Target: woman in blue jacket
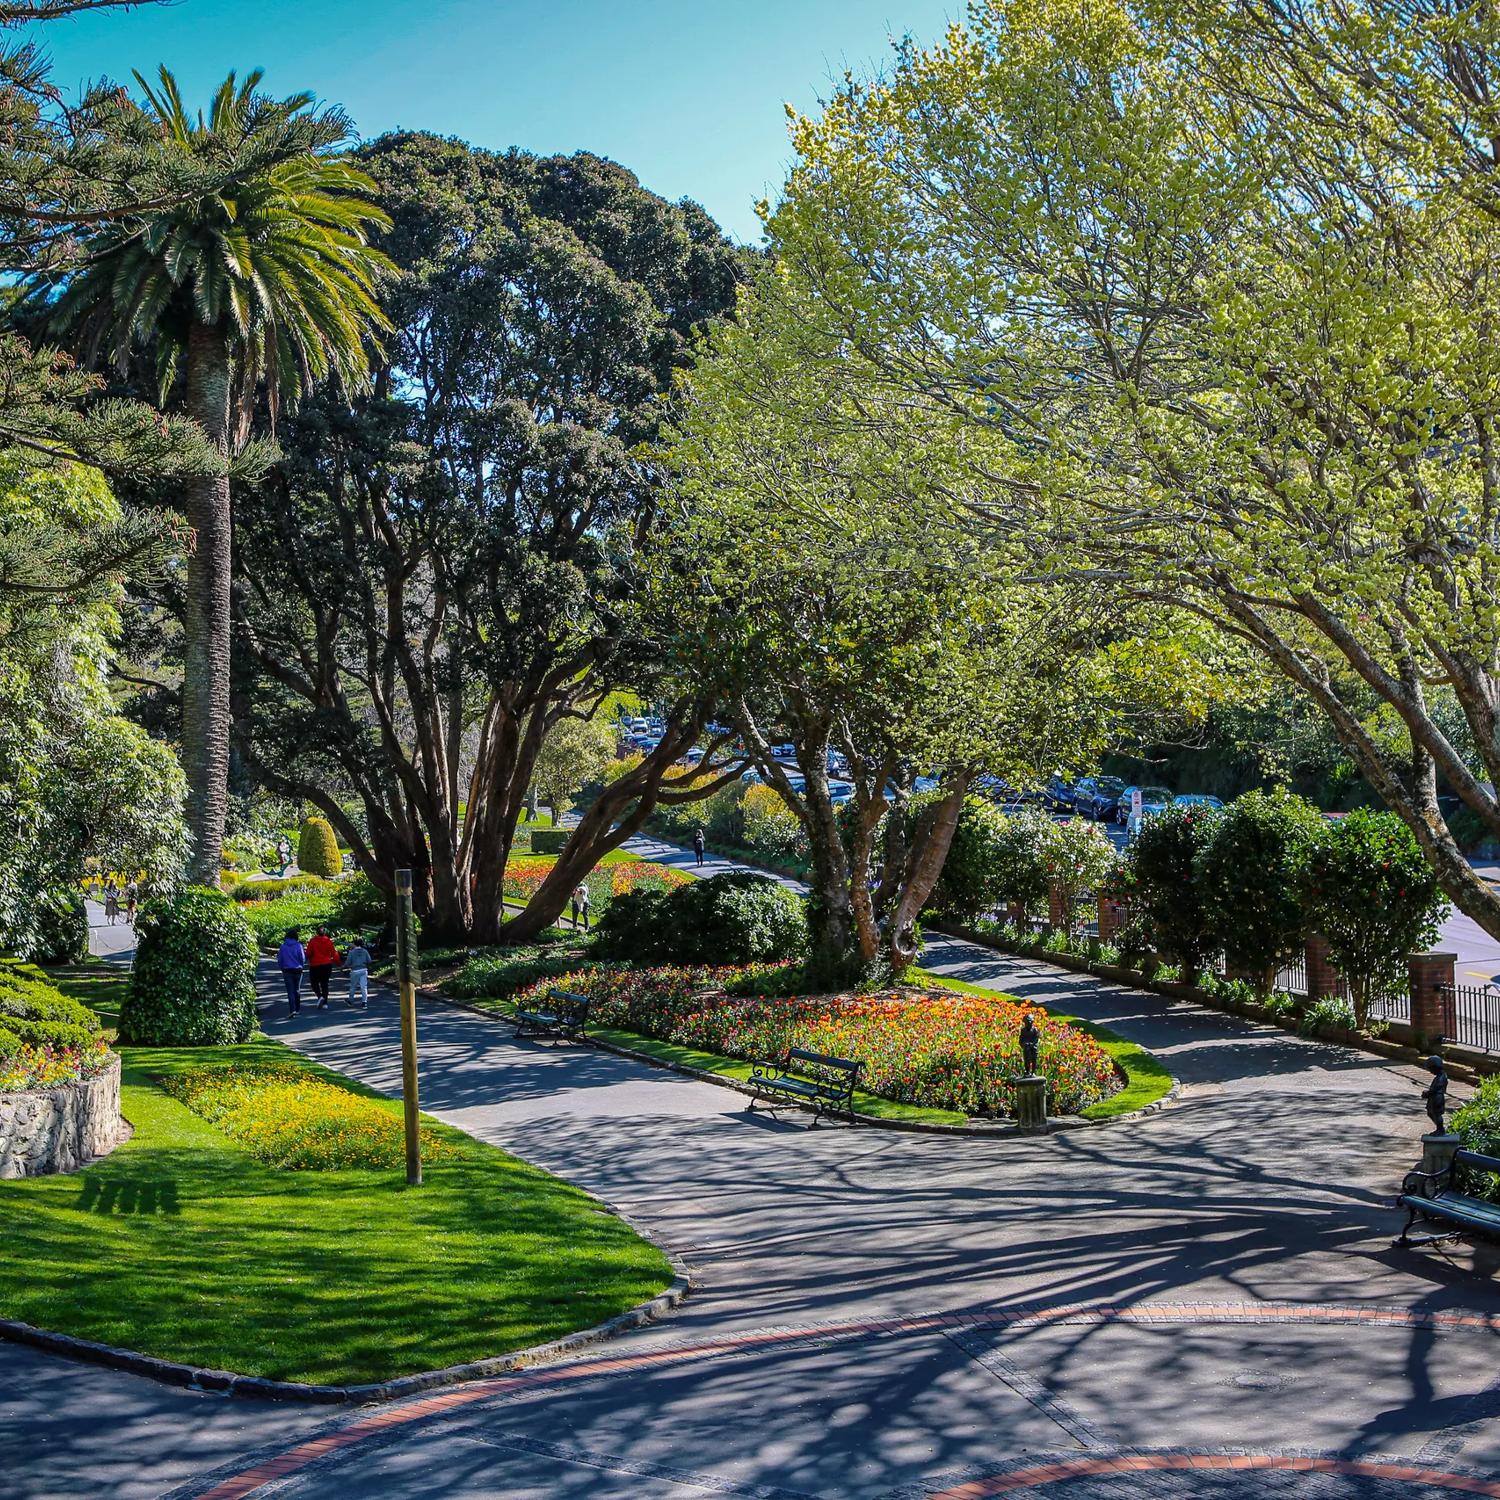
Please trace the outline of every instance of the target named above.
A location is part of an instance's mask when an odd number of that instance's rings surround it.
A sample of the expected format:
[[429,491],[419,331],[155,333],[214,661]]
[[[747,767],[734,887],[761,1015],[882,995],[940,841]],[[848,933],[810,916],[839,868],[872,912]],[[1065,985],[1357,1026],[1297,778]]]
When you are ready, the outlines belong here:
[[278,965],[282,973],[287,995],[290,1016],[296,1016],[300,1009],[300,990],[303,973],[306,967],[306,954],[296,929],[289,929],[278,951]]

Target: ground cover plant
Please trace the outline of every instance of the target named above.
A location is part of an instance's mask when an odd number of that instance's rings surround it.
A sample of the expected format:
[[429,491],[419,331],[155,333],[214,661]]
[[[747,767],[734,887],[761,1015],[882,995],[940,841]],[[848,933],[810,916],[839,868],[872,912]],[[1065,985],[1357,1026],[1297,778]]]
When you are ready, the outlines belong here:
[[121,1107],[134,1126],[133,1139],[82,1173],[0,1182],[0,1221],[6,1225],[6,1253],[28,1269],[25,1277],[0,1277],[0,1315],[169,1358],[276,1378],[332,1382],[380,1379],[523,1348],[593,1324],[656,1294],[672,1277],[666,1258],[580,1190],[444,1126],[426,1123],[446,1152],[429,1163],[421,1189],[407,1189],[400,1169],[282,1170],[259,1162],[248,1146],[195,1114],[168,1092],[201,1071],[220,1075],[226,1067],[284,1070],[347,1093],[400,1123],[400,1106],[310,1063],[278,1044],[261,1041],[226,1049],[125,1049]]
[[[590,996],[598,1023],[656,1039],[748,1061],[775,1060],[792,1047],[860,1059],[865,1065],[863,1083],[870,1092],[895,1102],[977,1116],[1009,1115],[1013,1110],[1013,1078],[1022,1072],[1017,1033],[1028,1007],[1005,996],[900,991],[826,996],[733,995],[725,991],[725,980],[737,977],[734,970],[670,967],[645,970],[594,969],[561,977],[557,987]],[[1054,1114],[1074,1114],[1114,1094],[1121,1086],[1110,1055],[1092,1038],[1037,1008],[1030,1008],[1042,1033],[1040,1069],[1049,1079],[1049,1107]],[[517,1004],[540,997],[522,991]]]
[[[382,1104],[325,1077],[309,1078],[304,1069],[285,1065],[229,1064],[168,1075],[161,1083],[168,1093],[232,1138],[243,1143],[257,1160],[277,1168],[303,1170],[394,1169],[405,1165],[403,1119]],[[450,1146],[430,1128],[421,1130],[421,1146],[424,1162],[452,1155]]]

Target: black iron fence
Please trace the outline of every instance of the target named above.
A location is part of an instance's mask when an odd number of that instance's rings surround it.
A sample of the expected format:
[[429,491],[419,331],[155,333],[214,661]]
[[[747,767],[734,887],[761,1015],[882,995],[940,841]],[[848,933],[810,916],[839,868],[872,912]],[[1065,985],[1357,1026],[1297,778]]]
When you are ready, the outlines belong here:
[[1500,989],[1492,985],[1454,985],[1440,986],[1443,1013],[1442,1028],[1444,1037],[1459,1044],[1483,1050],[1500,1050]]

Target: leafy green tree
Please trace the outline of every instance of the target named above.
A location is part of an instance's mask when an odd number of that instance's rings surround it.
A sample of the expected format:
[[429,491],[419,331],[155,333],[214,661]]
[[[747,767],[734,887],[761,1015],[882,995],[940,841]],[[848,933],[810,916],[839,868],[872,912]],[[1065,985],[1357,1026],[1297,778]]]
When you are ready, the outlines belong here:
[[[943,867],[931,897],[931,905],[942,914],[963,922],[973,922],[1011,899],[1010,886],[1018,880],[1018,867],[1011,857],[1014,851],[1012,820],[991,802],[971,795],[965,799]],[[1038,844],[1035,870],[1041,872],[1040,848]],[[1041,894],[1045,894],[1045,877],[1041,875]],[[1027,884],[1024,874],[1019,876],[1020,884]],[[1035,899],[1035,889],[1028,893]]]
[[1154,945],[1180,962],[1186,982],[1193,982],[1207,957],[1215,951],[1216,936],[1197,876],[1198,863],[1211,842],[1221,813],[1217,810],[1191,806],[1171,806],[1146,820],[1125,855],[1122,872],[1132,915],[1142,921]]
[[1307,848],[1301,869],[1301,894],[1309,925],[1326,938],[1333,963],[1347,978],[1357,1026],[1368,1024],[1371,1000],[1378,994],[1406,985],[1406,957],[1426,950],[1436,939],[1444,905],[1436,878],[1413,834],[1394,815],[1358,808],[1335,823]]
[[[183,777],[169,749],[115,713],[108,684],[119,587],[118,574],[108,589],[93,570],[77,597],[10,595],[0,598],[0,949],[29,957],[50,957],[57,920],[74,908],[87,869],[144,871],[152,886],[169,886],[178,878],[186,852],[182,815]],[[32,536],[40,524],[68,537],[70,547],[91,550],[96,534],[111,535],[120,520],[120,507],[96,470],[11,452],[0,452],[0,556],[14,538]]]
[[877,81],[850,80],[819,118],[797,123],[798,165],[767,228],[778,265],[826,336],[850,344],[908,401],[952,413],[965,460],[993,478],[986,497],[953,507],[961,525],[1032,539],[1040,571],[1067,582],[1108,572],[1128,597],[1184,602],[1252,646],[1325,716],[1360,771],[1412,832],[1455,905],[1500,934],[1500,895],[1472,872],[1438,802],[1444,783],[1493,833],[1500,834],[1500,620],[1493,608],[1500,514],[1491,455],[1500,415],[1493,246],[1500,60],[1487,7],[1367,6],[1354,21],[1346,5],[1199,1],[1167,8],[1136,0],[985,0],[938,48],[905,47]]
[[601,777],[614,758],[617,736],[608,724],[599,720],[563,717],[554,724],[541,743],[533,770],[533,785],[557,818],[566,810],[572,798],[580,789]]
[[[412,868],[425,931],[471,940],[521,942],[552,923],[578,882],[657,807],[714,791],[675,769],[707,718],[708,701],[661,678],[677,622],[641,603],[643,560],[662,521],[662,472],[639,449],[654,438],[695,328],[731,310],[741,257],[697,206],[665,204],[622,168],[585,154],[561,159],[485,152],[425,135],[393,135],[361,152],[392,225],[380,242],[401,270],[383,297],[393,329],[368,400],[314,400],[280,428],[287,461],[237,500],[236,655],[243,669],[238,748],[248,771],[268,787],[317,805],[375,883],[389,889],[396,867]],[[504,916],[504,868],[546,738],[561,721],[598,714],[622,686],[666,705],[667,731],[656,751],[621,768],[586,808],[553,872],[521,914]]]
[[1004,817],[989,851],[989,866],[997,901],[1018,905],[1028,917],[1040,906],[1044,908],[1048,894],[1048,863],[1046,851],[1054,820],[1036,808],[1026,808]]
[[1262,996],[1270,993],[1281,965],[1295,954],[1309,932],[1300,885],[1300,870],[1324,834],[1326,824],[1316,810],[1302,799],[1278,789],[1270,794],[1252,790],[1234,801],[1212,820],[1209,837],[1194,857],[1195,886],[1210,932],[1230,967],[1249,972]]
[[389,262],[367,240],[385,218],[364,196],[372,184],[343,153],[353,137],[348,117],[303,93],[278,101],[259,92],[260,72],[225,78],[205,115],[188,112],[172,74],[164,68],[154,88],[136,75],[143,97],[134,127],[182,165],[201,168],[202,190],[191,198],[144,205],[109,220],[87,236],[83,263],[67,269],[53,313],[56,326],[73,330],[90,354],[106,349],[123,369],[138,346],[151,347],[162,405],[175,403],[208,437],[223,460],[218,469],[184,484],[181,507],[194,533],[183,591],[182,745],[189,785],[194,879],[217,885],[226,811],[230,732],[230,603],[232,540],[229,460],[245,452],[258,402],[263,398],[273,421],[282,401],[294,402],[316,383],[335,378],[350,392],[368,383],[370,339],[389,325],[375,298]]

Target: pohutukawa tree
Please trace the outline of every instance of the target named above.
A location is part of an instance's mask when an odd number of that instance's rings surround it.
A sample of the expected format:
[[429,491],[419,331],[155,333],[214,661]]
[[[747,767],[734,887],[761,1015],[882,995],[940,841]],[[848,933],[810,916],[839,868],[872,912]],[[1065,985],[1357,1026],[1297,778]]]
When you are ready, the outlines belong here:
[[[659,801],[702,795],[673,766],[695,744],[711,703],[702,684],[672,685],[679,623],[641,599],[642,564],[659,524],[664,478],[640,447],[654,439],[695,328],[730,311],[742,258],[696,205],[664,203],[621,168],[589,155],[549,159],[483,152],[432,137],[392,135],[361,154],[392,223],[380,242],[401,271],[384,299],[393,330],[369,396],[354,404],[322,399],[283,426],[287,460],[238,505],[240,584],[235,594],[241,745],[248,767],[269,786],[319,805],[375,881],[388,886],[395,867],[413,867],[425,931],[484,941],[518,941],[549,925],[599,856],[628,837]],[[522,913],[505,918],[504,869],[543,744],[569,719],[594,717],[621,686],[671,705],[660,747],[608,787],[585,813],[555,869]]]
[[1468,867],[1438,797],[1445,786],[1493,837],[1500,830],[1500,618],[1495,608],[1500,537],[1500,297],[1494,220],[1500,212],[1500,57],[1491,9],[1425,1],[1355,10],[1334,0],[1193,0],[1173,8],[1124,0],[981,0],[964,27],[931,52],[903,47],[886,77],[842,89],[822,118],[798,125],[799,162],[769,228],[772,248],[824,335],[848,343],[910,401],[954,414],[964,457],[991,483],[961,506],[970,527],[1031,537],[1039,568],[1058,578],[1111,579],[1125,597],[1180,602],[1247,642],[1326,715],[1351,757],[1415,837],[1453,902],[1493,933],[1500,933],[1500,896]]
[[196,176],[198,190],[118,210],[86,235],[81,263],[63,268],[53,325],[71,331],[90,358],[106,352],[124,370],[139,349],[152,352],[161,404],[192,418],[220,458],[214,469],[183,482],[180,506],[193,533],[183,590],[182,758],[188,779],[193,879],[218,884],[230,749],[231,460],[245,457],[257,412],[270,416],[329,379],[351,393],[368,383],[371,339],[388,326],[375,294],[389,264],[368,238],[385,220],[366,196],[372,184],[347,156],[353,127],[338,109],[316,107],[310,93],[276,100],[260,92],[258,70],[239,82],[232,73],[216,92],[206,115],[187,110],[172,74],[163,68],[155,87],[136,75],[143,99],[121,126],[152,143],[180,177]]

